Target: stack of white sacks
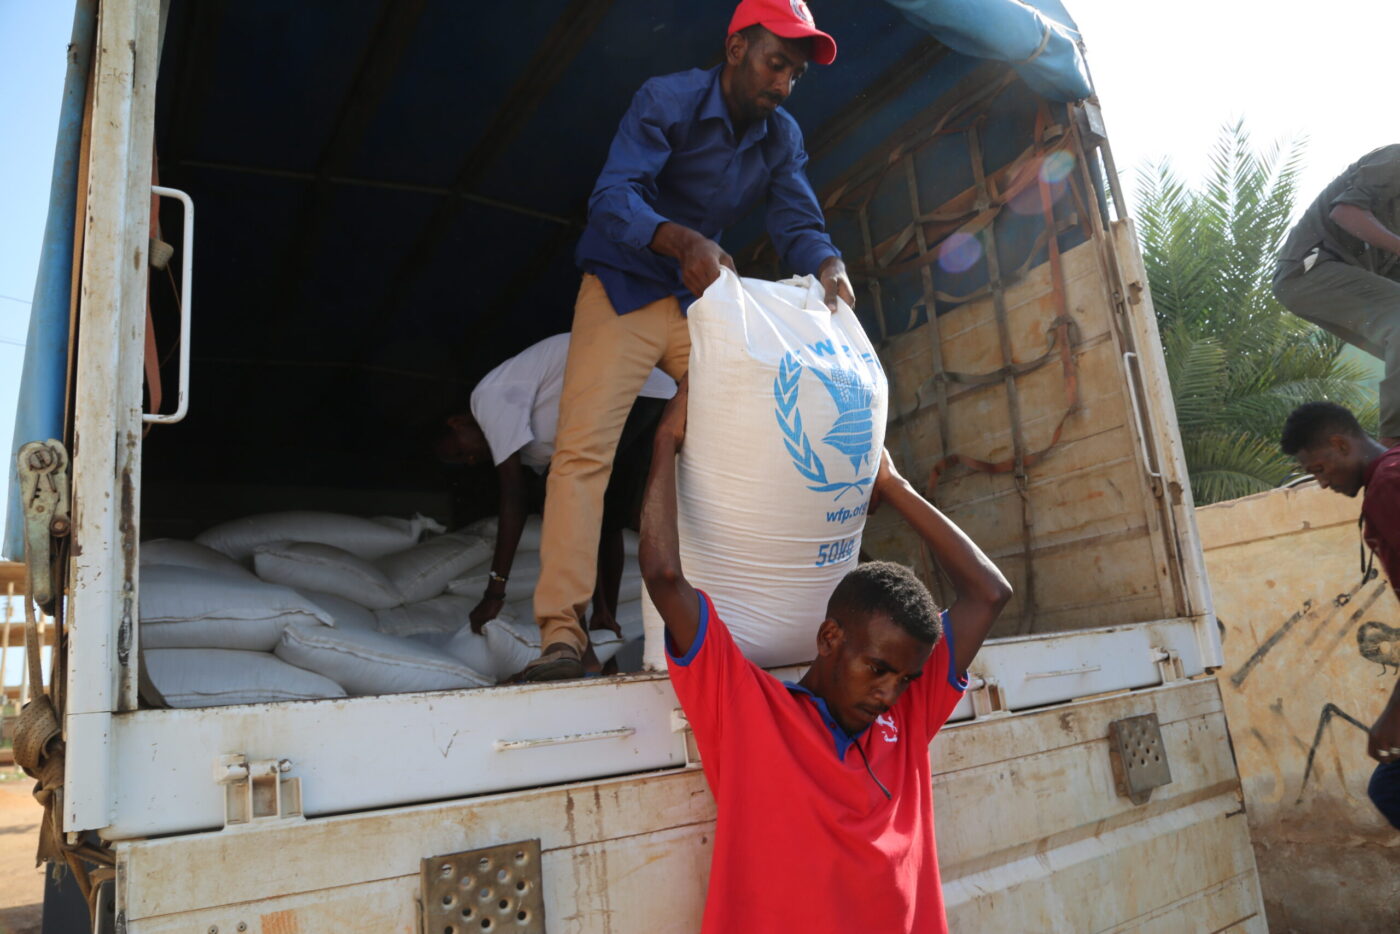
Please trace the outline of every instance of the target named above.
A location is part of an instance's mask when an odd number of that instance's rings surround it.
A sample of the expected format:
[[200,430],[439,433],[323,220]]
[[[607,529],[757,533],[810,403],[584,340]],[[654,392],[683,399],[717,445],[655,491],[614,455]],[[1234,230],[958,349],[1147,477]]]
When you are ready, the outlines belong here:
[[[142,543],[140,607],[142,656],[151,685],[169,707],[197,707],[483,687],[513,675],[539,654],[539,632],[530,607],[539,571],[539,518],[528,521],[510,576],[509,605],[478,634],[471,631],[468,618],[484,590],[494,549],[495,519],[486,519],[448,535],[431,519],[364,518],[317,512],[284,512],[249,517],[215,526],[191,541],[158,540]],[[605,631],[593,633],[595,652],[604,663],[628,640],[636,643],[628,655],[641,658],[641,577],[636,564],[636,538],[629,533],[618,617],[624,636]]]

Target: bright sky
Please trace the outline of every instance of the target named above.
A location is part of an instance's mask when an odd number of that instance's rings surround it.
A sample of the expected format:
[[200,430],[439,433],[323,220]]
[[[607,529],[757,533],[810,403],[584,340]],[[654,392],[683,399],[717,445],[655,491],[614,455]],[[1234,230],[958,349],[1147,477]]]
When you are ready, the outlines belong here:
[[[1206,172],[1208,153],[1222,124],[1243,115],[1258,144],[1305,134],[1311,139],[1300,194],[1304,204],[1351,161],[1373,148],[1400,139],[1393,99],[1395,41],[1400,32],[1400,4],[1395,0],[1331,0],[1323,6],[1298,0],[1175,0],[1156,4],[1139,0],[1063,0],[1083,32],[1117,163],[1131,199],[1137,166],[1169,156],[1182,176],[1196,180]],[[71,4],[60,0],[0,0],[0,179],[0,450],[9,453],[25,335],[45,216],[56,126],[71,19]],[[811,4],[820,17],[820,0]]]

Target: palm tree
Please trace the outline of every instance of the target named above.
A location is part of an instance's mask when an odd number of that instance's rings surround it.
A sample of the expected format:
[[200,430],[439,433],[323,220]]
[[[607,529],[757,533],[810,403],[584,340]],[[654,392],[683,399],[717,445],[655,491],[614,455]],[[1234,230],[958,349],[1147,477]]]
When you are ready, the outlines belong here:
[[1345,345],[1340,339],[1290,314],[1273,296],[1270,288],[1275,256],[1289,228],[1304,145],[1298,141],[1274,145],[1262,153],[1254,151],[1241,121],[1224,126],[1211,154],[1208,175],[1201,190],[1189,188],[1166,161],[1139,171],[1139,234],[1162,341],[1194,497],[1198,506],[1274,488],[1296,474],[1295,464],[1279,450],[1278,439],[1284,419],[1296,404],[1323,398],[1351,407],[1366,426],[1375,428],[1376,403],[1367,390],[1365,367],[1339,358]]

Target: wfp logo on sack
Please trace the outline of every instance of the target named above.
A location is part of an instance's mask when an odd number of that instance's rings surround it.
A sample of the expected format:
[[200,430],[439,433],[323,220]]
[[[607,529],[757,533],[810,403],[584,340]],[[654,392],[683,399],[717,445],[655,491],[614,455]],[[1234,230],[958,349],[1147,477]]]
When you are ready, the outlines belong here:
[[[852,490],[859,493],[872,484],[874,474],[862,477],[862,466],[870,463],[874,440],[874,422],[872,408],[874,389],[857,371],[836,366],[828,368],[815,364],[805,366],[791,351],[782,358],[773,387],[775,415],[783,436],[783,442],[797,472],[810,483],[808,490],[833,494],[836,501]],[[820,440],[850,462],[853,478],[849,481],[833,478],[812,443],[804,423],[800,403],[802,374],[809,368],[834,402],[836,416]],[[813,345],[817,352],[835,353],[830,341]]]

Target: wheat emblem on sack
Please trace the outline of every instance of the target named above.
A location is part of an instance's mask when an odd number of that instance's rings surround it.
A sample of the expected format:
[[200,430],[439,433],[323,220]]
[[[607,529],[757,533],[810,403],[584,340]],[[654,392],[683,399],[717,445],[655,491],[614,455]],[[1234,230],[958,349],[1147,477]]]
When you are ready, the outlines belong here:
[[[860,491],[874,482],[870,476],[847,482],[830,480],[823,462],[804,428],[799,403],[800,379],[805,367],[792,353],[787,353],[780,362],[778,376],[774,381],[775,415],[783,435],[784,444],[798,473],[812,483],[807,489],[817,492],[834,492],[836,501],[851,490]],[[859,476],[862,464],[869,460],[874,440],[874,423],[871,408],[874,390],[852,371],[841,369],[827,370],[813,368],[814,373],[826,388],[837,408],[838,417],[821,440],[851,460],[853,471]]]

